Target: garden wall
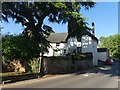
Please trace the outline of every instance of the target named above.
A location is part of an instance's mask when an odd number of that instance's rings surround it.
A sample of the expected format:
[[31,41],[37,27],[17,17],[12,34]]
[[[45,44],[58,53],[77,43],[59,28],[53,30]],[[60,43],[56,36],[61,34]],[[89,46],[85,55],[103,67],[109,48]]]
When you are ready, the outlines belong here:
[[81,59],[77,60],[73,60],[72,58],[65,56],[67,57],[63,57],[59,56],[60,57],[44,57],[44,64],[45,70],[47,74],[51,74],[64,73],[68,73],[76,71],[79,71],[86,68],[92,67],[92,59],[93,58],[89,59],[84,60],[86,59],[80,60]]

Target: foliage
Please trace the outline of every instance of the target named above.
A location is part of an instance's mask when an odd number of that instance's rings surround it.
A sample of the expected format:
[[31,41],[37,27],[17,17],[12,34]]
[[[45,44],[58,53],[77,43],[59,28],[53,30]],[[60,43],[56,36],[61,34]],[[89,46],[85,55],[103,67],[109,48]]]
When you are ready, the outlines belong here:
[[[92,29],[87,26],[88,23],[84,20],[86,19],[82,17],[80,17],[76,19],[75,18],[71,18],[71,20],[67,23],[69,23],[68,27],[69,37],[77,37],[77,40],[81,41],[81,37],[84,33],[85,35],[85,32],[92,30]],[[73,23],[74,23],[74,24],[73,25]]]
[[[75,12],[73,13],[76,14],[71,16],[68,21],[68,27],[69,37],[77,37],[78,40],[81,41],[81,37],[83,33],[84,35],[84,32],[92,30],[91,29],[91,27],[90,29],[87,25],[89,24],[86,22],[86,18],[81,15],[83,14],[80,14],[80,15],[76,17],[75,15],[76,15],[78,14]],[[90,8],[94,7],[96,3],[92,2],[87,2],[89,3],[85,2],[81,2],[79,3],[81,8],[81,6],[85,6],[85,9],[89,10]],[[77,12],[79,12],[78,10]]]
[[73,61],[78,60],[92,60],[93,56],[92,53],[76,53],[72,55],[70,54],[71,55],[68,54],[67,56],[72,58]]
[[[79,12],[81,8],[81,6],[84,6],[87,10],[95,5],[95,3],[91,1],[92,2],[11,2],[13,3],[3,2],[2,4],[3,8],[2,6],[3,11],[2,14],[2,18],[6,21],[8,21],[8,18],[14,18],[12,19],[16,22],[14,23],[21,23],[24,27],[25,25],[24,34],[28,34],[29,32],[29,35],[34,36],[35,36],[37,40],[39,38],[36,36],[40,36],[44,38],[43,35],[44,34],[46,34],[44,30],[42,28],[43,21],[48,15],[48,20],[52,22],[54,22],[61,23],[59,22],[66,23],[67,21],[71,21],[71,18],[73,18],[80,21],[80,20],[83,21],[83,17],[82,16]],[[38,35],[38,31],[39,33],[41,35]],[[72,27],[71,29],[73,29]]]
[[115,34],[117,35],[112,35],[108,37],[100,37],[99,40],[100,42],[99,47],[103,48],[107,48],[109,50],[110,54],[112,57],[116,57],[120,59],[120,34]]
[[40,62],[38,58],[33,58],[33,59],[29,61],[29,66],[31,67],[31,71],[34,73],[38,73],[39,71],[39,66]]
[[0,34],[0,52],[1,54],[2,46],[2,36]]
[[5,60],[9,60],[11,61],[15,59],[15,60],[19,59],[20,60],[28,60],[34,57],[38,57],[39,56],[38,52],[39,54],[40,49],[38,45],[37,45],[35,41],[28,37],[21,35],[13,36],[15,35],[5,35],[2,40],[2,49],[3,55],[5,59]]

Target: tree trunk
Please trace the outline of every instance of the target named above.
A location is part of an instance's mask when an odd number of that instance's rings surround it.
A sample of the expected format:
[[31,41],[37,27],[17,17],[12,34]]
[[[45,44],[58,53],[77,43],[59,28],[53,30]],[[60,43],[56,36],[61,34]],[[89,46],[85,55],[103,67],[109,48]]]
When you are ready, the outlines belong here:
[[[35,27],[34,31],[33,32],[35,33],[33,33],[35,36],[35,40],[40,44],[44,45],[43,42],[44,35],[43,37],[42,34],[42,27],[43,21],[48,14],[48,12],[46,12],[42,17],[41,15],[40,20],[38,20],[38,23]],[[39,66],[40,70],[40,75],[41,77],[45,75],[44,68],[44,61],[43,56],[44,52],[42,46],[41,48],[41,52],[40,50],[41,56],[40,54],[40,59],[41,63],[40,61],[40,68]]]

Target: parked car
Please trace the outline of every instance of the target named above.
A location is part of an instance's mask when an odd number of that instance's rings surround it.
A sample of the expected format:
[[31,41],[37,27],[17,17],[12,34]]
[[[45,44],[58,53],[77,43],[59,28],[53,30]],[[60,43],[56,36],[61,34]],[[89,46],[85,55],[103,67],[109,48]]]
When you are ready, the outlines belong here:
[[111,59],[107,60],[106,60],[105,64],[107,65],[111,65],[115,62]]

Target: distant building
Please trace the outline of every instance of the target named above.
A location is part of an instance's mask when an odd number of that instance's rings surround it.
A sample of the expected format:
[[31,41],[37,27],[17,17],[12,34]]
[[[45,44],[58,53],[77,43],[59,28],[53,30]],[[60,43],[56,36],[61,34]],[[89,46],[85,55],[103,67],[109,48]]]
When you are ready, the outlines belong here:
[[99,48],[97,49],[98,55],[98,60],[105,62],[107,62],[105,61],[110,59],[109,50],[108,52],[107,48]]

